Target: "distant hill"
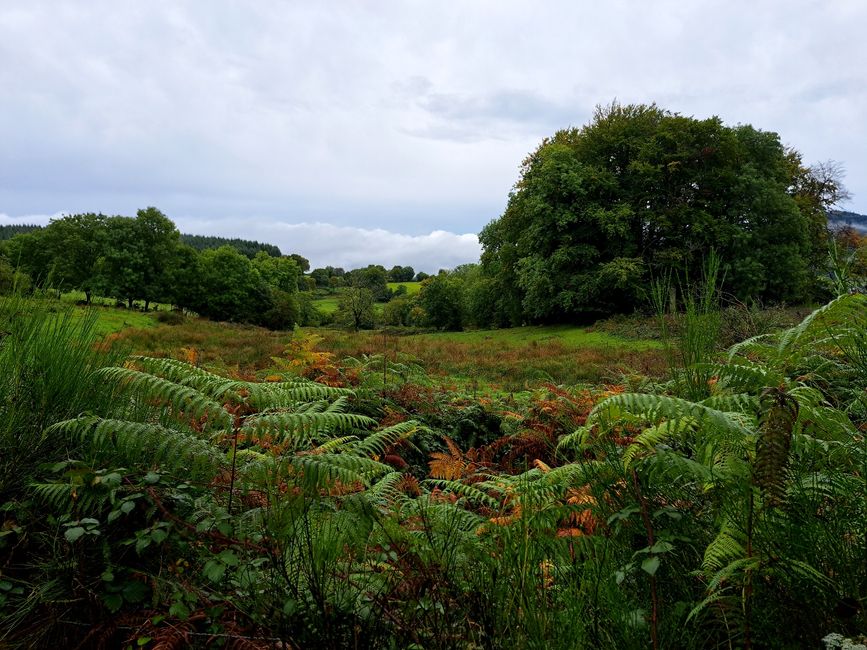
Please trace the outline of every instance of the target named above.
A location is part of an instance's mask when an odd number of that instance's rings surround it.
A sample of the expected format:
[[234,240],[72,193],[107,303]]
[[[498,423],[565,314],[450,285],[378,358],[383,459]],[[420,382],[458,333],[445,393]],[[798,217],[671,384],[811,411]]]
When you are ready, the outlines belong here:
[[226,238],[211,236],[181,234],[181,241],[186,244],[200,251],[202,250],[218,248],[225,245],[231,246],[247,257],[252,258],[259,252],[263,251],[274,257],[278,257],[282,256],[280,249],[274,245],[236,238]]
[[853,212],[837,210],[828,211],[829,227],[834,227],[849,226],[858,231],[867,233],[867,215],[858,214]]
[[16,224],[14,225],[0,225],[0,241],[4,240],[8,240],[17,235],[31,232],[42,228],[42,226],[36,225],[20,225]]

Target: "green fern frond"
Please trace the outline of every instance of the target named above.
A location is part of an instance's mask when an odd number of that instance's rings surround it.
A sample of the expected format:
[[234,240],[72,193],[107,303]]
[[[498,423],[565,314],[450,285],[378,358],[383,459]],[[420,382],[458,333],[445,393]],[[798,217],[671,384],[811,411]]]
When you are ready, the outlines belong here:
[[729,522],[723,522],[717,535],[711,543],[706,548],[701,568],[708,573],[718,573],[736,561],[745,558],[746,552],[744,545],[745,538],[742,532]]
[[196,477],[212,477],[222,464],[223,454],[209,442],[198,437],[191,432],[170,429],[153,424],[88,416],[59,422],[46,429],[46,435],[65,435],[76,441],[89,443],[94,451],[118,456],[128,465],[140,463],[144,459],[152,466],[161,465],[176,470],[182,470]]
[[780,355],[786,354],[790,349],[803,341],[807,335],[816,329],[825,330],[831,323],[844,323],[849,319],[863,317],[867,308],[867,297],[860,294],[847,294],[839,297],[820,307],[815,310],[794,327],[785,331],[780,335],[777,350]]
[[423,485],[435,487],[445,492],[452,492],[459,496],[496,510],[500,509],[500,503],[481,490],[474,486],[455,481],[443,479],[427,479],[422,482]]
[[311,453],[315,454],[336,453],[340,451],[345,451],[349,444],[350,443],[358,440],[357,436],[352,435],[348,436],[344,436],[332,439],[325,442],[313,449]]
[[368,456],[380,456],[389,448],[393,446],[402,440],[407,440],[424,428],[414,421],[404,421],[370,434],[352,446],[352,452],[359,455]]
[[657,425],[647,428],[635,437],[633,444],[629,445],[623,455],[623,462],[627,468],[631,466],[633,461],[647,452],[653,450],[656,446],[664,441],[682,437],[685,433],[694,431],[698,423],[693,417],[686,417],[663,421]]
[[652,423],[667,419],[673,420],[688,417],[692,418],[696,423],[697,428],[708,428],[731,439],[741,439],[749,436],[751,432],[745,425],[742,418],[733,413],[726,412],[711,408],[698,403],[674,397],[648,394],[626,393],[607,398],[594,407],[588,417],[588,422],[601,423],[619,419],[625,414],[632,414]]
[[591,435],[592,427],[582,426],[577,429],[572,433],[561,436],[557,443],[557,451],[560,452],[570,449],[577,451],[584,447],[589,441]]
[[342,433],[355,429],[369,428],[377,423],[370,417],[349,413],[330,413],[326,412],[302,413],[291,411],[252,415],[247,418],[242,427],[242,432],[261,435],[267,433],[276,439],[283,440],[298,438],[309,441],[321,434],[335,434]]
[[402,493],[397,486],[399,482],[404,478],[402,472],[393,471],[383,476],[378,480],[368,489],[367,494],[374,501],[382,505],[386,505],[394,503],[401,499]]
[[169,358],[159,358],[143,356],[135,356],[130,359],[149,373],[160,377],[169,381],[194,388],[215,400],[231,399],[236,402],[239,397],[235,389],[239,383],[185,362]]
[[799,409],[797,401],[782,389],[766,389],[761,396],[762,413],[760,419],[761,434],[757,441],[756,453],[753,470],[753,483],[763,490],[768,505],[780,505],[785,496],[786,469],[792,442],[792,436]]
[[336,479],[347,485],[357,482],[366,487],[370,485],[371,480],[380,476],[393,472],[393,467],[370,459],[342,453],[336,454],[321,454],[297,456],[291,459],[291,463],[299,472],[302,478],[302,482],[309,487],[318,488],[327,488]]
[[351,389],[331,387],[311,382],[300,383],[294,382],[266,382],[262,383],[255,383],[235,384],[235,390],[242,389],[248,392],[247,403],[259,409],[289,407],[297,404],[319,400],[345,399],[356,394]]
[[38,498],[55,510],[62,512],[68,512],[74,504],[74,486],[69,483],[35,483],[30,486]]
[[741,391],[754,392],[760,390],[764,387],[779,384],[783,381],[782,375],[775,370],[759,364],[749,364],[745,360],[738,363],[714,364],[706,366],[708,374],[716,377],[718,381],[717,388],[725,388],[735,391]]
[[168,402],[176,412],[182,412],[199,419],[206,416],[210,427],[217,426],[223,428],[231,427],[232,417],[221,405],[197,389],[149,374],[128,368],[118,367],[111,367],[98,370],[94,374],[136,392],[146,399]]

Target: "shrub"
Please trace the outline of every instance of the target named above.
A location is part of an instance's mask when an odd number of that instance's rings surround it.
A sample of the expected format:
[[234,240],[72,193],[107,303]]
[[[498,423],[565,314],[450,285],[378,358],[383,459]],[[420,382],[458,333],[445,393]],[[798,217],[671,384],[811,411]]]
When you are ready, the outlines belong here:
[[182,311],[174,310],[169,311],[159,311],[155,314],[155,318],[159,323],[173,326],[183,324],[186,320],[186,318]]

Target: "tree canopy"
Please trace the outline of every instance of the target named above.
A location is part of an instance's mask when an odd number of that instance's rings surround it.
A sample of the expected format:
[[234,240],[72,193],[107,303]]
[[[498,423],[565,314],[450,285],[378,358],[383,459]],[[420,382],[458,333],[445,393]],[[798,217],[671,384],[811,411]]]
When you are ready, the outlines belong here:
[[745,125],[727,126],[717,117],[701,120],[666,111],[654,105],[612,105],[597,108],[590,125],[558,131],[526,158],[504,214],[486,226],[480,235],[484,273],[495,283],[495,320],[517,323],[529,320],[548,321],[629,310],[641,303],[650,278],[668,273],[697,277],[706,254],[714,248],[724,261],[724,289],[739,297],[781,301],[804,301],[814,288],[815,268],[825,251],[824,232],[825,208],[836,198],[826,185],[811,184],[817,175],[803,166],[799,155],[781,145],[778,135]]
[[[172,221],[155,207],[138,210],[135,217],[102,215],[93,213],[70,215],[54,220],[44,228],[25,229],[3,243],[0,259],[0,292],[33,284],[37,287],[57,291],[81,290],[89,303],[93,293],[117,299],[132,307],[135,301],[169,303],[215,319],[251,322],[275,328],[291,328],[298,319],[299,307],[296,296],[301,275],[296,256],[282,257],[276,248],[242,240],[198,237],[191,240],[204,248],[201,252],[186,244]],[[229,243],[212,249],[206,246],[220,241]]]

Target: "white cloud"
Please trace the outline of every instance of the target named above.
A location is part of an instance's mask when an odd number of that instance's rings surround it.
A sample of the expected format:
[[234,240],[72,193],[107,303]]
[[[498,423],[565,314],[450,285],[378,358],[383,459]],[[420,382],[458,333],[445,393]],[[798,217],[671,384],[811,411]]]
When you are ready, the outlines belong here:
[[51,219],[61,218],[64,213],[59,213],[52,215],[33,215],[11,216],[4,213],[0,213],[0,226],[9,225],[47,225]]
[[[370,264],[381,264],[387,268],[397,265],[412,266],[415,270],[433,273],[442,268],[452,268],[461,264],[478,262],[481,250],[476,234],[460,234],[439,230],[421,235],[405,235],[382,229],[368,229],[335,225],[326,223],[292,223],[264,221],[247,222],[243,237],[277,245],[284,254],[298,253],[309,259],[313,268],[329,265],[349,270]],[[177,223],[183,232],[224,236],[239,236],[230,222],[214,222],[180,218]]]

